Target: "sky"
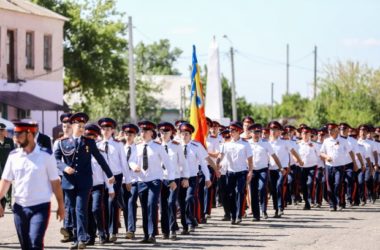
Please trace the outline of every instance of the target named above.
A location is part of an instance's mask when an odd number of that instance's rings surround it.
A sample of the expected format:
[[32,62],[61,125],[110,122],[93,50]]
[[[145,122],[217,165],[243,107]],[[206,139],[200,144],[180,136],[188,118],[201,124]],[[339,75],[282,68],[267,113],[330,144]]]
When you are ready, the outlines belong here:
[[[314,46],[317,46],[317,59],[318,77],[323,77],[324,65],[348,60],[357,61],[375,68],[380,68],[380,1],[376,0],[260,0],[193,0],[189,1],[173,0],[117,0],[117,6],[120,11],[126,12],[126,16],[132,16],[134,28],[134,45],[141,41],[148,44],[161,39],[169,39],[172,46],[184,50],[175,66],[184,76],[189,75],[189,67],[191,63],[192,45],[196,45],[199,65],[207,64],[210,43],[214,35],[219,45],[221,73],[231,80],[231,66],[228,52],[232,45],[235,52],[235,80],[237,96],[244,96],[250,103],[267,104],[271,103],[271,83],[274,82],[274,100],[279,103],[286,90],[286,45],[289,44],[289,59],[290,63],[289,80],[289,93],[299,92],[303,97],[311,97],[313,89]],[[227,34],[228,40],[222,37]]]

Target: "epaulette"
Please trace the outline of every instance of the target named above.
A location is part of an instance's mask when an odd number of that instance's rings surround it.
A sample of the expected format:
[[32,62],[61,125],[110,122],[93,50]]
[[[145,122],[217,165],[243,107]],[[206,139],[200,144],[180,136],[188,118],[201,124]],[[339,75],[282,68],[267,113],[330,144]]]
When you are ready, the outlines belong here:
[[62,141],[70,138],[71,137],[63,136],[61,137],[56,140]]
[[249,139],[247,138],[241,138],[243,141],[248,142]]
[[134,143],[137,145],[139,145],[143,143],[143,141],[142,141],[138,142]]
[[295,141],[297,143],[295,144],[300,144],[301,142],[301,140]]
[[119,142],[121,141],[115,138],[113,139],[115,142]]
[[48,155],[52,154],[51,150],[45,147],[40,147],[40,151],[44,152],[50,154]]
[[191,142],[191,144],[198,147],[198,144],[194,143],[196,142]]
[[155,143],[159,145],[161,145],[161,142],[154,140],[156,141],[152,141]]
[[180,145],[180,143],[178,141],[172,140],[172,143],[176,145]]

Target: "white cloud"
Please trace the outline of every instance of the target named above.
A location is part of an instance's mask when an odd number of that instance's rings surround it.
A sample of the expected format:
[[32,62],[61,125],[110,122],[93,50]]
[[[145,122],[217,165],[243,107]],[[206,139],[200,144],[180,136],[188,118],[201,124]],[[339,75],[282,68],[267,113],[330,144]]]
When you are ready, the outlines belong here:
[[372,38],[360,39],[362,38],[346,38],[342,40],[342,42],[344,46],[353,48],[356,47],[380,47],[380,39]]

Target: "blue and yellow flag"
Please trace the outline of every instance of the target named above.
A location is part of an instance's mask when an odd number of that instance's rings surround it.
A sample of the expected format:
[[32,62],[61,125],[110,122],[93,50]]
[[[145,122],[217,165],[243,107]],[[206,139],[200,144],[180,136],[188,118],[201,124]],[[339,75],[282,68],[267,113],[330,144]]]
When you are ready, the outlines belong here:
[[207,123],[205,113],[204,96],[201,82],[200,77],[200,71],[196,55],[196,48],[193,44],[192,68],[191,81],[191,92],[190,115],[190,124],[194,126],[195,130],[192,135],[192,139],[197,141],[201,143],[206,147],[206,141],[208,133]]

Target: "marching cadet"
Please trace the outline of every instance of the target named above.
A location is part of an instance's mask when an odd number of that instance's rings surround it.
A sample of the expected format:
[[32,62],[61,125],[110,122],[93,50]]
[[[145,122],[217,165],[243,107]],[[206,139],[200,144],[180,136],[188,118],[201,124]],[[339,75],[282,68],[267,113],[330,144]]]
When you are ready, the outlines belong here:
[[[340,137],[341,137],[348,140],[347,141],[351,148],[355,156],[355,165],[353,161],[349,163],[345,166],[344,181],[344,187],[341,203],[342,201],[342,206],[345,207],[346,200],[345,198],[345,194],[347,197],[348,202],[349,200],[349,207],[352,207],[354,205],[354,201],[352,196],[353,192],[354,184],[354,172],[358,172],[358,166],[364,164],[362,156],[359,151],[357,140],[352,137],[349,137],[349,130],[351,127],[346,123],[341,123],[339,124],[340,130]],[[356,167],[354,170],[354,166]]]
[[[10,152],[15,149],[14,141],[10,138],[6,137],[6,125],[2,123],[0,123],[0,176],[1,176],[5,166],[8,157]],[[1,206],[2,204],[4,208],[7,202],[9,206],[10,209],[12,201],[11,200],[12,196],[11,185],[7,193],[6,197],[4,197],[1,201]]]
[[[107,178],[105,174],[94,157],[93,156],[91,160],[92,166],[93,186],[91,191],[91,195],[89,201],[88,218],[88,229],[89,239],[86,243],[86,245],[94,245],[95,243],[96,233],[98,233],[99,239],[99,244],[103,245],[106,241],[106,233],[104,221],[104,217],[103,216],[105,212],[104,202],[104,198],[105,184],[107,185],[108,195],[109,197],[114,198],[115,194],[114,191],[113,186],[107,182]],[[89,124],[85,126],[85,131],[84,135],[88,138],[97,141],[101,133],[100,128],[95,124]],[[103,152],[103,157],[106,157]]]
[[[317,170],[314,192],[315,195],[312,197],[313,201],[313,205],[319,208],[322,206],[322,202],[324,195],[324,187],[325,183],[324,172],[325,164],[321,157],[318,157]],[[322,128],[317,131],[317,137],[315,145],[319,153],[326,134],[325,130]]]
[[369,126],[369,130],[367,134],[367,138],[370,144],[372,144],[373,152],[371,156],[372,167],[370,172],[369,173],[369,177],[367,174],[366,178],[366,182],[368,186],[368,192],[369,190],[368,196],[372,203],[375,203],[376,199],[375,190],[375,184],[374,173],[377,172],[378,166],[379,155],[378,152],[380,151],[379,144],[374,140],[373,135],[375,131],[375,128],[371,125],[367,125]]
[[[65,209],[65,217],[63,222],[63,226],[60,230],[61,234],[63,235],[63,239],[61,239],[61,243],[69,242],[73,240],[73,231],[72,233],[73,226],[72,215],[70,214],[70,210],[68,205],[69,201],[64,195]],[[53,146],[53,153],[59,147],[59,143],[61,138],[71,137],[72,135],[72,129],[71,124],[69,119],[72,114],[70,113],[63,113],[60,117],[61,124],[63,133],[62,137],[57,139],[54,143]],[[65,165],[66,164],[62,161],[57,161],[58,170],[58,174],[62,180],[63,173],[60,169],[61,164]]]
[[307,127],[299,128],[302,140],[298,141],[299,150],[299,154],[304,164],[301,168],[301,174],[302,178],[301,179],[302,187],[303,199],[305,203],[304,210],[310,210],[311,208],[313,186],[314,188],[315,177],[318,165],[318,159],[320,159],[320,154],[319,149],[314,142],[311,141],[311,128]]
[[73,222],[74,228],[73,227],[75,240],[70,248],[75,249],[77,248],[82,249],[86,247],[87,235],[88,205],[89,196],[93,185],[91,155],[95,158],[104,172],[106,173],[109,184],[114,183],[115,179],[107,163],[99,151],[94,140],[87,138],[83,136],[85,125],[89,118],[87,114],[80,112],[73,114],[70,118],[70,122],[72,123],[73,133],[73,137],[62,138],[59,143],[59,147],[54,152],[56,160],[59,161],[64,160],[65,165],[59,166],[63,172],[62,187],[69,200],[69,207]]
[[[181,187],[179,191],[179,201],[181,213],[181,223],[183,227],[181,234],[184,235],[188,235],[190,229],[190,232],[194,232],[195,228],[198,224],[196,220],[195,213],[196,202],[195,195],[197,187],[199,166],[201,166],[202,171],[205,176],[205,186],[207,187],[211,186],[210,175],[207,167],[207,163],[214,167],[216,167],[212,160],[208,155],[207,152],[201,144],[192,140],[191,139],[191,134],[195,131],[193,126],[187,122],[183,122],[179,127],[180,134],[181,138],[181,143],[183,150],[189,168],[190,176],[189,180],[188,178],[189,185],[187,188]],[[181,177],[181,182],[183,179]]]
[[[220,201],[223,207],[224,211],[224,215],[222,219],[222,221],[229,221],[231,220],[231,216],[230,203],[228,198],[227,183],[227,179],[226,175],[228,167],[228,162],[227,158],[223,158],[225,159],[222,159],[219,165],[220,165],[220,171],[221,175],[219,179],[218,178],[218,182]],[[229,130],[227,129],[226,129],[219,133],[223,140],[220,146],[221,147],[223,147],[223,145],[230,142],[231,140],[231,135]]]
[[125,152],[123,146],[123,144],[117,141],[113,138],[114,132],[115,134],[116,122],[111,118],[106,118],[98,119],[98,124],[101,128],[102,140],[97,143],[99,150],[104,153],[104,157],[106,160],[115,178],[115,182],[113,186],[115,197],[112,199],[108,198],[108,230],[107,230],[110,242],[115,242],[117,239],[118,228],[119,208],[126,209],[125,205],[123,201],[122,191],[123,177],[127,180],[127,185],[129,182],[129,178],[127,170],[127,164]]
[[249,128],[253,123],[254,125],[254,119],[250,116],[246,116],[242,119],[243,133],[239,136],[242,138],[246,140],[247,142],[250,138],[251,140],[251,131],[250,133]]
[[340,198],[340,194],[342,186],[342,179],[343,175],[344,167],[347,163],[347,155],[349,155],[353,163],[355,160],[354,154],[351,149],[346,139],[344,139],[338,136],[338,125],[334,123],[328,123],[326,126],[328,130],[329,137],[325,139],[322,145],[320,150],[321,156],[325,161],[326,165],[326,178],[327,186],[329,194],[330,211],[336,211],[339,205],[339,211],[343,209],[339,204]]
[[137,162],[135,163],[130,162],[129,164],[134,171],[137,172],[141,171],[141,173],[138,177],[138,190],[142,211],[144,238],[140,243],[155,243],[156,241],[155,237],[157,231],[157,206],[159,198],[161,186],[164,175],[164,171],[161,165],[165,166],[168,176],[167,178],[170,189],[174,190],[178,187],[175,182],[175,169],[163,147],[158,142],[153,141],[156,125],[149,121],[142,121],[138,123],[138,125],[141,131],[141,135],[143,142],[137,145]]
[[[209,129],[209,134],[206,140],[206,142],[208,154],[215,164],[216,164],[216,160],[220,152],[220,139],[218,135],[218,132],[220,124],[216,121],[212,121],[210,126]],[[208,166],[210,173],[210,179],[212,183],[212,185],[208,188],[204,188],[205,197],[204,202],[205,203],[204,210],[203,214],[208,217],[211,217],[211,210],[213,206],[214,203],[215,205],[215,200],[217,188],[217,180],[216,176],[212,167]],[[203,219],[205,223],[207,218],[203,218]]]
[[[161,122],[157,127],[161,136],[161,144],[168,155],[170,160],[175,168],[175,182],[178,187],[187,188],[189,185],[188,181],[190,174],[188,166],[180,143],[171,139],[175,131],[175,127],[169,122]],[[168,178],[168,174],[164,165],[163,164],[164,176],[163,184],[161,188],[161,199],[160,203],[161,219],[161,227],[164,239],[169,239],[169,232],[170,234],[170,240],[176,240],[177,238],[176,231],[179,229],[176,220],[177,209],[176,204],[178,196],[178,192],[179,188],[175,189],[170,189],[170,182]]]
[[248,142],[240,138],[240,134],[243,132],[243,128],[239,122],[232,122],[229,127],[232,141],[223,145],[220,155],[218,156],[217,163],[219,165],[221,161],[225,156],[228,161],[227,180],[227,186],[229,201],[231,205],[231,224],[240,224],[242,221],[244,197],[244,191],[247,183],[251,182],[253,166],[252,155],[252,151]]
[[369,140],[367,136],[370,129],[368,125],[359,125],[359,135],[358,142],[359,146],[364,147],[364,153],[363,157],[365,160],[366,165],[362,167],[360,173],[359,171],[358,177],[359,191],[361,199],[361,205],[363,206],[366,204],[367,200],[371,198],[372,192],[371,187],[371,173],[373,166],[372,167],[373,162],[372,158],[374,158],[374,151],[375,151],[373,143]]
[[[35,138],[37,131],[37,124],[32,124],[19,122],[14,124],[14,129],[16,141],[20,148],[12,151],[9,156],[3,172],[0,184],[0,199],[4,198],[10,186],[12,181],[14,181],[14,190],[15,202],[13,208],[15,226],[20,244],[22,250],[37,249],[43,249],[44,245],[44,236],[47,228],[50,215],[50,203],[52,192],[55,194],[58,204],[57,217],[61,222],[64,216],[64,205],[62,191],[58,174],[56,162],[51,154],[45,149],[38,146],[35,142]],[[4,217],[4,209],[0,205],[0,217]]]
[[275,154],[271,146],[268,141],[262,139],[262,124],[253,124],[248,128],[252,135],[252,139],[249,141],[253,154],[253,174],[252,179],[250,184],[251,200],[251,205],[253,216],[253,221],[260,221],[260,209],[262,213],[265,220],[268,218],[267,211],[267,197],[268,175],[269,160],[272,156],[277,165],[281,165],[278,158]]
[[278,218],[282,216],[284,208],[283,191],[284,181],[287,176],[289,169],[289,164],[291,155],[297,159],[297,163],[302,167],[303,163],[298,154],[289,142],[290,141],[280,139],[282,127],[280,123],[276,121],[272,121],[267,125],[270,131],[270,135],[269,142],[272,147],[274,152],[278,158],[281,165],[277,165],[277,164],[273,157],[271,157],[270,162],[269,172],[270,176],[270,182],[273,202],[273,206],[275,210],[274,218]]
[[138,193],[137,178],[141,173],[137,168],[132,169],[129,163],[136,162],[137,152],[135,141],[136,136],[139,132],[139,128],[134,124],[128,123],[121,126],[124,133],[126,143],[124,147],[125,153],[126,154],[129,171],[129,177],[131,184],[130,190],[128,191],[125,184],[123,187],[123,192],[124,202],[127,209],[123,210],[124,216],[125,227],[127,231],[126,234],[126,239],[135,239],[136,224],[137,212],[137,205]]
[[[356,206],[360,205],[361,195],[364,179],[363,174],[360,174],[362,172],[362,169],[365,169],[367,159],[365,158],[366,156],[366,150],[363,144],[360,144],[358,140],[358,129],[354,128],[349,128],[349,132],[348,133],[349,137],[356,141],[357,143],[357,152],[360,156],[360,159],[358,155],[356,158],[356,163],[358,167],[357,171],[353,171],[353,177],[354,185],[353,183],[354,188],[352,193],[353,205]],[[360,182],[359,180],[359,176],[360,175]]]

